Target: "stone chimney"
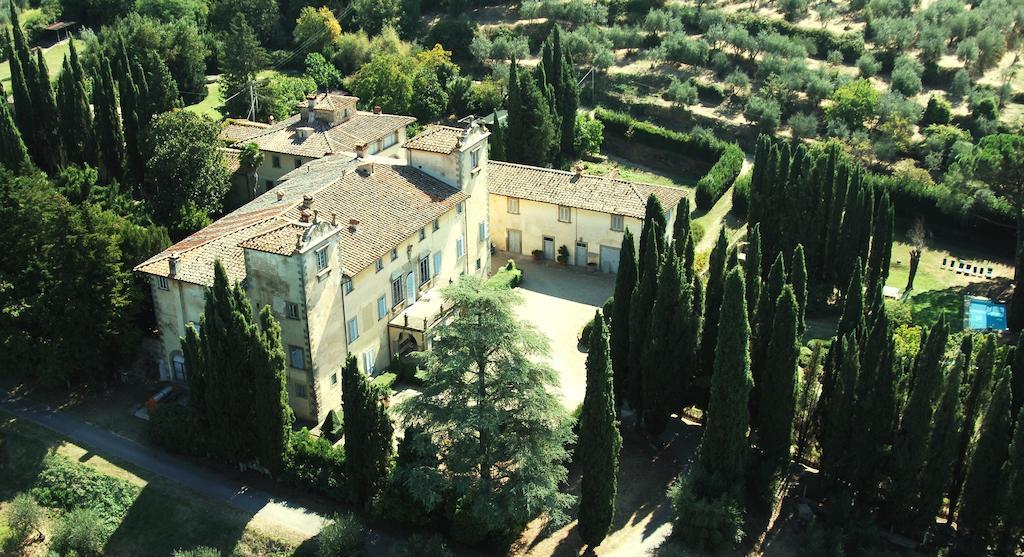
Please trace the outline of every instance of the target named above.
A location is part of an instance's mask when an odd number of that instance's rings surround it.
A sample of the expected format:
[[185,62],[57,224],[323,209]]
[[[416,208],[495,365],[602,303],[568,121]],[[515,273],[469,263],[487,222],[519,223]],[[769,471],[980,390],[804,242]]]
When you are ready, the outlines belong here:
[[303,200],[301,205],[301,209],[310,209],[312,205],[313,201],[313,196],[310,194],[303,194]]
[[360,222],[359,220],[353,218],[349,220],[348,230],[352,233],[355,233]]
[[179,252],[176,251],[171,253],[168,260],[169,270],[169,276],[172,278],[177,275],[178,269],[180,263],[181,255]]
[[576,177],[578,178],[582,176],[583,174],[583,169],[584,171],[583,165],[579,164],[574,165],[574,172]]
[[378,105],[375,105],[372,110],[373,114],[374,114],[378,115],[382,113],[382,107]]
[[356,145],[356,152],[357,158],[362,159],[366,158],[368,153],[368,144],[364,144]]
[[277,192],[276,190],[276,197],[278,202],[280,202],[284,199],[285,195],[283,191],[278,190]]
[[313,218],[313,213],[308,209],[305,208],[300,211],[300,216],[299,220],[303,223],[310,223]]
[[337,226],[337,213],[332,211],[331,216],[331,223],[333,226]]

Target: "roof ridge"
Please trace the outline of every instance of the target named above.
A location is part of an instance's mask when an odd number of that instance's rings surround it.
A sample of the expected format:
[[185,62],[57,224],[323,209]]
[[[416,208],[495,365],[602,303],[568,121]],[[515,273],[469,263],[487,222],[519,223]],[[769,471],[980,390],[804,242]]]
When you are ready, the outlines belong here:
[[[662,188],[670,190],[677,189],[682,189],[676,186],[667,186],[656,184],[650,182],[626,180],[622,178],[605,176],[596,174],[588,174],[584,173],[580,176],[617,182],[631,186],[640,185],[656,188]],[[574,172],[551,168],[541,167],[520,163],[515,163],[506,161],[488,160],[488,164],[498,164],[547,172],[573,176]]]

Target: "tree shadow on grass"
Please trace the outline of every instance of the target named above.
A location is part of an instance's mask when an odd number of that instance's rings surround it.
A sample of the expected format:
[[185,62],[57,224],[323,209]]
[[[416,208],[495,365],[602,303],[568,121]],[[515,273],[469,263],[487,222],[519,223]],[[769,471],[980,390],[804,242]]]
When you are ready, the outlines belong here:
[[961,331],[963,324],[963,297],[966,293],[964,286],[954,286],[946,289],[926,291],[910,295],[909,300],[912,306],[911,314],[914,324],[926,327],[931,327],[944,315],[951,331]]
[[32,487],[44,465],[45,457],[58,446],[56,440],[46,436],[36,435],[36,427],[15,418],[6,413],[0,412],[0,500],[8,500]]

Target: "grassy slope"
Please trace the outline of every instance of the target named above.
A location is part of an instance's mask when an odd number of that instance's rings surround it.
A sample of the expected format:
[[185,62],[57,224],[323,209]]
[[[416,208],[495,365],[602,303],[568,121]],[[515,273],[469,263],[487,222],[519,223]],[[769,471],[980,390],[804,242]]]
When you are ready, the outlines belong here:
[[[65,55],[70,51],[69,41],[64,41],[57,44],[45,51],[44,56],[48,69],[51,80],[56,78],[60,71]],[[0,62],[0,79],[10,95],[10,88],[11,70],[9,61]],[[85,44],[82,41],[76,40],[76,46],[80,53]]]
[[[276,538],[250,526],[252,518],[226,505],[185,490],[158,477],[153,477],[106,460],[59,437],[49,430],[21,421],[0,411],[0,434],[5,440],[3,470],[0,474],[0,518],[2,518],[3,505],[17,494],[31,489],[46,454],[52,451],[112,476],[124,479],[143,489],[106,545],[105,555],[141,555],[166,556],[176,549],[207,545],[220,549],[225,555],[233,551],[240,555],[291,555],[302,541],[289,532],[287,540]],[[6,520],[0,520],[0,542],[6,537]],[[59,511],[52,511],[51,515],[55,520]]]

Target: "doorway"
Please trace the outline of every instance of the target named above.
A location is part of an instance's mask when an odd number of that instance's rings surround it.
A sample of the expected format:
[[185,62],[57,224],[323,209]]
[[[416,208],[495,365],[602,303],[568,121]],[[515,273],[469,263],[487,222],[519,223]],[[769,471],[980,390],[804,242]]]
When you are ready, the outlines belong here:
[[507,248],[510,253],[521,254],[522,252],[522,234],[520,230],[508,229],[507,232]]
[[544,258],[547,260],[555,260],[555,243],[554,238],[546,236],[543,239],[543,246]]
[[588,258],[587,244],[584,242],[577,242],[575,248],[575,264],[579,266],[586,266]]
[[415,302],[416,294],[415,273],[409,272],[406,277],[406,299],[407,305],[411,305]]

